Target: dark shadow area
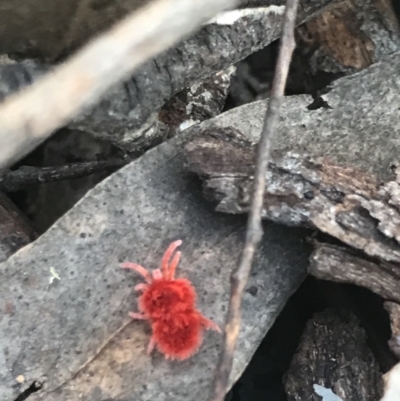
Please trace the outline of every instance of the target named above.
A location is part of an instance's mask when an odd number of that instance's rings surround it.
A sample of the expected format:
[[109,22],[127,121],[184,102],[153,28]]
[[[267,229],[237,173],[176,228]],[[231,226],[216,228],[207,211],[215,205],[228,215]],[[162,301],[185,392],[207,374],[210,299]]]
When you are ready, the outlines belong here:
[[[231,86],[226,103],[224,111],[231,109],[250,102],[267,98],[272,83],[279,47],[279,40],[273,42],[268,46],[261,50],[252,54],[242,61],[236,64],[237,71],[232,79]],[[294,52],[291,64],[285,91],[286,96],[307,94],[310,95],[315,99],[319,99],[320,95],[329,91],[329,85],[344,74],[332,73],[320,70],[313,72],[310,64],[310,60],[313,52],[304,52],[303,47],[297,47]]]

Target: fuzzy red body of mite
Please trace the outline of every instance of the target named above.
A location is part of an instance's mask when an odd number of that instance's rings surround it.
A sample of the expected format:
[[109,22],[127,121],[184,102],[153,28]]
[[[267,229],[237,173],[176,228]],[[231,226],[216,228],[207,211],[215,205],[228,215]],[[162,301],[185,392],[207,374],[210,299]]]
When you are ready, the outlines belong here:
[[197,352],[202,342],[203,334],[202,320],[199,313],[193,311],[189,311],[191,312],[175,314],[173,318],[168,320],[156,320],[152,325],[153,337],[159,351],[163,353],[167,358],[184,360],[188,358],[192,355]]
[[156,347],[168,358],[175,359],[185,359],[196,353],[201,344],[204,329],[220,330],[216,324],[202,315],[196,308],[196,292],[189,280],[182,278],[174,278],[176,268],[180,258],[180,251],[176,253],[170,262],[170,260],[177,247],[183,243],[179,240],[172,243],[163,256],[160,269],[156,269],[150,274],[146,269],[139,265],[127,262],[120,267],[133,269],[144,277],[147,282],[138,284],[135,289],[143,292],[139,297],[139,313],[130,313],[131,318],[149,320],[152,328],[152,335],[148,348],[148,354]]
[[152,319],[161,319],[166,320],[171,318],[176,314],[191,310],[195,307],[196,295],[195,290],[190,281],[183,278],[172,280],[167,280],[162,278],[152,282],[139,298],[138,303],[140,312]]

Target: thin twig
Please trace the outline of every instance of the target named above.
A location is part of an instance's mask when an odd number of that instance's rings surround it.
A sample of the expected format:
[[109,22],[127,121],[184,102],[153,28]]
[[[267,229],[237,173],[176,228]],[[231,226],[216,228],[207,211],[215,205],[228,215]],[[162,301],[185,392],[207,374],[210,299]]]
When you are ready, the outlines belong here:
[[270,158],[270,153],[274,138],[278,128],[279,115],[291,59],[293,51],[295,47],[294,32],[298,2],[298,0],[287,0],[284,16],[280,50],[278,58],[267,111],[258,148],[257,160],[254,179],[254,191],[247,226],[245,244],[238,266],[231,274],[231,291],[224,338],[224,345],[216,371],[209,401],[222,401],[225,397],[241,322],[241,303],[243,294],[251,268],[256,249],[262,237],[262,230],[261,221],[267,169]]
[[129,158],[114,158],[106,160],[93,161],[72,163],[64,165],[45,167],[22,166],[16,170],[10,171],[5,171],[0,174],[0,190],[6,192],[13,192],[21,190],[32,184],[39,184],[71,179],[75,179],[84,177],[94,173],[118,168],[127,164],[132,160]]
[[181,39],[193,32],[202,24],[219,12],[236,4],[235,0],[159,0],[150,2],[136,13],[132,14],[113,28],[90,43],[69,60],[38,80],[35,84],[6,99],[0,107],[0,169],[8,166],[31,151],[55,130],[63,126],[86,107],[96,102],[111,86],[128,77],[134,70],[145,62],[173,45]]

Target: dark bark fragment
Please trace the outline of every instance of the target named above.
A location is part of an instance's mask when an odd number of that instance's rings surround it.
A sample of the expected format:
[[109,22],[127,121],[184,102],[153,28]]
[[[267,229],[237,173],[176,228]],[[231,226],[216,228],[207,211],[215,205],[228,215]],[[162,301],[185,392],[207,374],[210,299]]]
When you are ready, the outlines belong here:
[[380,262],[366,259],[363,255],[351,249],[333,245],[319,243],[315,243],[316,248],[310,258],[309,273],[318,278],[328,280],[345,283],[350,283],[367,288],[379,295],[385,299],[400,302],[400,288],[399,284],[400,278],[400,268],[396,265],[385,262]]
[[362,254],[351,249],[339,246],[315,242],[316,249],[310,257],[309,273],[314,276],[320,279],[333,281],[343,283],[348,283],[367,288],[388,301],[384,304],[390,318],[392,336],[388,343],[392,352],[400,359],[400,270],[399,266],[389,263],[365,258]]
[[285,389],[289,401],[299,401],[303,400],[320,401],[321,397],[316,393],[314,385],[322,386],[331,391],[345,401],[377,401],[382,394],[382,380],[378,365],[371,351],[366,344],[366,334],[353,314],[342,311],[338,312],[332,309],[328,309],[315,315],[307,324],[301,339],[299,347],[291,363],[285,382]]

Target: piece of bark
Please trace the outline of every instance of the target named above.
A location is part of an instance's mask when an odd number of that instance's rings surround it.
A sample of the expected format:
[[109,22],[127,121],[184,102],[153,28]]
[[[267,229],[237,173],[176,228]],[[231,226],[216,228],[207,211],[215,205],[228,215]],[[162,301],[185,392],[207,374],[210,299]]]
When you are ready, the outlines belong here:
[[[201,197],[199,184],[184,169],[183,143],[199,133],[197,125],[154,149],[112,175],[97,186],[34,243],[24,248],[0,266],[0,305],[8,302],[13,305],[13,315],[0,316],[0,343],[5,357],[0,359],[0,400],[11,401],[34,381],[44,381],[43,388],[29,397],[34,401],[59,401],[75,399],[94,400],[146,400],[151,399],[206,400],[217,360],[221,337],[216,333],[207,333],[200,352],[185,362],[169,362],[156,352],[151,356],[146,356],[146,347],[149,340],[149,330],[145,322],[130,322],[127,312],[137,308],[133,286],[142,280],[137,275],[119,268],[119,262],[129,260],[150,268],[156,268],[166,247],[172,240],[183,238],[182,261],[177,272],[193,281],[198,293],[200,310],[219,324],[224,322],[229,292],[229,277],[241,250],[245,227],[245,217],[216,214]],[[247,286],[257,288],[257,292],[248,291],[244,299],[243,323],[230,384],[239,377],[260,342],[289,297],[305,278],[309,247],[303,239],[305,233],[268,223],[264,226],[265,238]],[[23,375],[26,381],[20,385],[15,379]],[[55,270],[61,280],[55,279],[51,269]]]
[[302,400],[321,401],[314,388],[315,384],[331,390],[344,401],[376,401],[382,394],[382,381],[379,367],[371,351],[366,344],[366,335],[364,329],[360,327],[358,319],[351,313],[342,311],[338,312],[332,309],[328,309],[323,312],[315,314],[308,322],[301,338],[299,347],[291,362],[285,381],[285,390],[289,401]]
[[400,270],[397,265],[369,260],[353,250],[339,246],[314,242],[316,248],[310,257],[309,273],[319,279],[328,280],[337,282],[354,284],[369,289],[388,301],[384,304],[390,318],[392,335],[388,343],[392,352],[400,359],[400,293],[399,289],[400,277]]
[[[39,57],[43,59],[53,59],[66,52],[81,46],[90,38],[108,28],[114,23],[149,2],[151,0],[85,0],[81,1],[73,0],[56,0],[52,1],[40,0],[34,3],[24,0],[20,0],[13,2],[11,7],[7,0],[1,0],[0,5],[0,53],[11,54],[15,53],[23,57]],[[261,0],[256,2],[243,1],[241,6],[268,6],[272,4],[285,5],[283,0]],[[311,9],[318,9],[324,0],[314,0],[310,1],[303,1],[306,12]]]
[[399,289],[400,277],[400,270],[397,265],[369,260],[352,249],[329,244],[319,243],[314,241],[315,250],[310,257],[309,273],[319,279],[333,281],[341,283],[348,283],[367,288],[388,301],[384,304],[391,321],[391,328],[392,336],[388,343],[392,352],[400,359],[400,293]]
[[159,113],[158,119],[163,123],[169,127],[171,136],[193,125],[214,117],[220,114],[225,105],[226,100],[230,86],[231,78],[235,73],[235,67],[232,66],[227,69],[214,74],[203,82],[197,83],[182,91],[167,101],[161,109]]
[[[338,79],[323,97],[329,108],[321,107],[314,110],[307,109],[313,100],[309,95],[289,96],[284,99],[279,134],[274,148],[275,152],[301,151],[313,157],[325,157],[333,163],[350,166],[378,176],[378,181],[394,177],[391,167],[396,163],[400,142],[395,116],[395,112],[400,105],[400,98],[396,95],[400,89],[400,74],[397,67],[400,61],[400,52],[396,52],[383,60],[356,74]],[[224,127],[233,126],[253,143],[258,141],[262,125],[262,119],[266,109],[266,101],[258,101],[230,110],[209,123],[203,128]]]
[[[380,186],[376,177],[352,167],[343,167],[323,158],[314,158],[305,154],[290,152],[280,156],[276,153],[267,173],[266,192],[264,204],[264,217],[288,225],[302,225],[316,228],[337,238],[351,246],[362,250],[370,256],[375,256],[387,261],[400,262],[400,236],[398,232],[400,225],[400,213],[394,204],[400,187],[395,180]],[[186,146],[186,151],[189,169],[204,178],[204,193],[207,198],[217,203],[216,210],[229,213],[245,213],[249,211],[252,190],[255,152],[255,146],[245,147],[232,143],[231,136],[224,137],[224,130],[209,129]],[[232,134],[244,138],[242,134],[236,130],[231,130]]]
[[384,262],[377,262],[372,260],[368,260],[354,250],[334,245],[319,243],[315,242],[315,250],[310,258],[309,273],[318,278],[328,280],[344,283],[350,283],[367,288],[379,295],[385,299],[400,302],[400,270],[397,265]]
[[131,154],[138,156],[147,150],[155,146],[165,140],[172,137],[191,126],[216,116],[220,114],[225,104],[229,89],[231,76],[236,71],[233,66],[225,70],[218,72],[200,83],[196,83],[193,85],[176,94],[163,105],[158,114],[154,114],[152,118],[138,130],[134,133],[139,139],[140,145],[137,141],[133,152],[130,146]]
[[389,346],[394,354],[400,359],[400,303],[392,302],[385,302],[385,308],[389,314],[391,325],[392,337],[388,342]]
[[[397,94],[400,89],[400,77],[396,67],[400,61],[399,52],[355,75],[338,80],[324,99],[331,107],[309,111],[306,96],[293,96],[285,99],[279,131],[267,177],[264,217],[287,225],[309,225],[333,236],[349,245],[362,250],[368,255],[392,262],[400,262],[400,216],[397,198],[400,178],[394,176],[392,168],[396,163],[400,149],[400,138],[395,112],[400,105]],[[256,102],[224,113],[203,129],[204,133],[186,146],[188,169],[197,173],[204,181],[205,196],[216,203],[216,210],[227,213],[247,213],[249,209],[254,163],[254,145],[240,146],[231,142],[231,136],[238,136],[256,144],[262,125],[262,117],[265,112],[265,102]],[[217,127],[224,131],[229,127],[236,127],[229,138],[216,137]]]
[[[90,133],[100,139],[110,140],[115,144],[131,151],[138,151],[149,148],[149,134],[153,144],[157,144],[163,137],[154,133],[145,133],[156,122],[159,110],[168,99],[185,88],[200,83],[212,75],[226,68],[265,46],[280,36],[283,8],[283,1],[266,1],[265,7],[257,8],[235,18],[216,19],[213,23],[203,26],[198,33],[161,55],[143,65],[129,80],[115,87],[105,95],[98,105],[84,112],[70,123],[71,128]],[[0,98],[30,83],[46,70],[46,66],[32,66],[32,62],[21,65],[17,63],[0,66]],[[299,16],[299,24],[327,5],[331,0],[315,0],[311,2],[305,0],[303,10]],[[13,78],[13,69],[16,69],[17,78]],[[1,78],[5,74],[6,80]],[[280,6],[274,6],[278,2]]]
[[[5,193],[0,192],[0,262],[4,262],[13,254],[32,241],[37,238],[37,235],[21,212],[8,197]],[[3,304],[2,307],[8,311],[13,309],[11,304]]]
[[389,54],[400,49],[400,32],[399,25],[390,3],[386,0],[341,0],[333,3],[323,12],[311,20],[302,25],[298,30],[299,36],[299,51],[305,54],[309,54],[309,63],[313,72],[322,71],[329,73],[343,73],[348,74],[365,68]]

